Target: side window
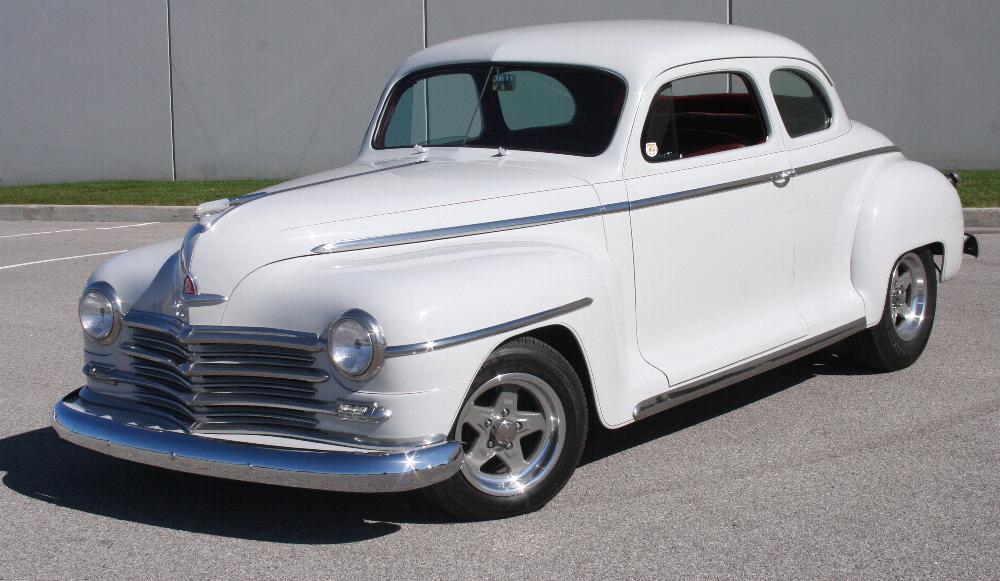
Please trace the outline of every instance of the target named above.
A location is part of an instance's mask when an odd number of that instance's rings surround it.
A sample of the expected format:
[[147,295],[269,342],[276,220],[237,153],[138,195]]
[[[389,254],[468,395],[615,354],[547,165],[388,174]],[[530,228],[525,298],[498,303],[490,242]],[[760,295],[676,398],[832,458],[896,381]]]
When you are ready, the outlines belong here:
[[510,130],[515,131],[523,129],[564,125],[573,121],[576,115],[576,104],[572,95],[564,84],[551,76],[539,72],[511,70],[500,73],[505,84],[497,93],[504,122]]
[[792,138],[823,130],[829,127],[832,119],[831,110],[827,100],[818,86],[804,75],[792,70],[780,69],[773,72],[770,77],[770,84],[783,124]]
[[645,159],[651,163],[698,156],[760,144],[767,139],[767,131],[759,101],[747,79],[739,73],[712,73],[679,79],[665,85],[659,90],[653,100],[643,129],[641,146]]
[[386,148],[409,147],[417,143],[443,145],[462,142],[466,137],[467,131],[469,139],[478,137],[483,129],[481,114],[478,108],[479,94],[473,75],[466,73],[436,75],[412,81],[399,98],[387,124],[381,146]]

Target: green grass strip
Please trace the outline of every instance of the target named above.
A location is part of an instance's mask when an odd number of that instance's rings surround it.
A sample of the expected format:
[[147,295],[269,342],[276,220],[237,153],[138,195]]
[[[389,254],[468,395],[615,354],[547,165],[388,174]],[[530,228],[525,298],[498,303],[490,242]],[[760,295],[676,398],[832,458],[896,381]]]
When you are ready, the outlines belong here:
[[228,180],[224,181],[181,181],[175,182],[153,181],[118,181],[66,183],[0,187],[0,204],[137,205],[194,206],[206,201],[237,196],[254,192],[274,184],[278,180]]
[[[87,182],[0,187],[0,204],[61,204],[138,205],[193,206],[206,201],[237,196],[257,191],[274,184],[278,180],[230,180],[226,181],[125,181]],[[960,196],[964,207],[1000,207],[1000,170],[961,170],[962,182],[960,188]]]

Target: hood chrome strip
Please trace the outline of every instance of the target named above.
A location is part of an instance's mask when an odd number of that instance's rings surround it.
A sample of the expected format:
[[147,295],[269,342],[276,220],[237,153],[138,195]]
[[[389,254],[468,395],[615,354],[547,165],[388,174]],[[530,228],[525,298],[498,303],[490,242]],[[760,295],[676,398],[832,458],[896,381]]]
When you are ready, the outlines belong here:
[[411,355],[436,351],[512,331],[557,317],[589,306],[593,303],[593,299],[587,297],[562,306],[482,329],[442,339],[406,345],[388,347],[385,351],[385,358]]
[[260,197],[268,196],[287,192],[348,179],[416,165],[427,163],[427,159],[422,159],[417,161],[408,162],[400,164],[337,177],[327,179],[277,190],[252,193],[232,199],[230,203],[244,203],[240,200],[251,201]]
[[734,190],[770,182],[777,182],[792,176],[810,173],[872,156],[901,151],[897,146],[887,146],[864,151],[804,166],[783,172],[767,174],[695,189],[670,193],[632,201],[518,218],[418,231],[400,233],[326,243],[315,247],[310,252],[317,254],[327,254],[433,241],[526,228],[642,209]]

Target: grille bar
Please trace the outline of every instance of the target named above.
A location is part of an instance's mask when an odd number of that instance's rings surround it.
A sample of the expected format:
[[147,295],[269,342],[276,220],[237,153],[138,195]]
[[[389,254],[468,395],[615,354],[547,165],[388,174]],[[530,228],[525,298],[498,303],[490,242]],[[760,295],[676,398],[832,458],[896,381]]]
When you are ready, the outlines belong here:
[[332,404],[317,400],[316,384],[330,379],[328,373],[316,367],[315,354],[324,348],[324,342],[315,334],[254,327],[189,326],[174,318],[154,313],[130,312],[121,321],[131,335],[119,350],[131,359],[131,373],[117,372],[117,379],[135,386],[134,399],[170,416],[193,432],[215,433],[274,434],[284,430],[294,432],[317,430],[319,414],[337,414]]

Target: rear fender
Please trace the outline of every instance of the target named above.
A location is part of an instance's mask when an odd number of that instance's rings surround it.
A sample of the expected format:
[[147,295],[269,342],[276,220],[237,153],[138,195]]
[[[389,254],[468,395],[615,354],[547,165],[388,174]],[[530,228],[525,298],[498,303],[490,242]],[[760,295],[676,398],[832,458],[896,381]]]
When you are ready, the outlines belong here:
[[944,248],[940,279],[946,282],[956,274],[961,264],[964,238],[962,208],[956,191],[947,178],[935,169],[917,162],[902,159],[884,167],[874,179],[861,205],[852,250],[851,273],[853,284],[865,302],[865,314],[867,323],[870,327],[879,321],[883,312],[887,286],[892,267],[897,259],[907,251],[938,243]]

